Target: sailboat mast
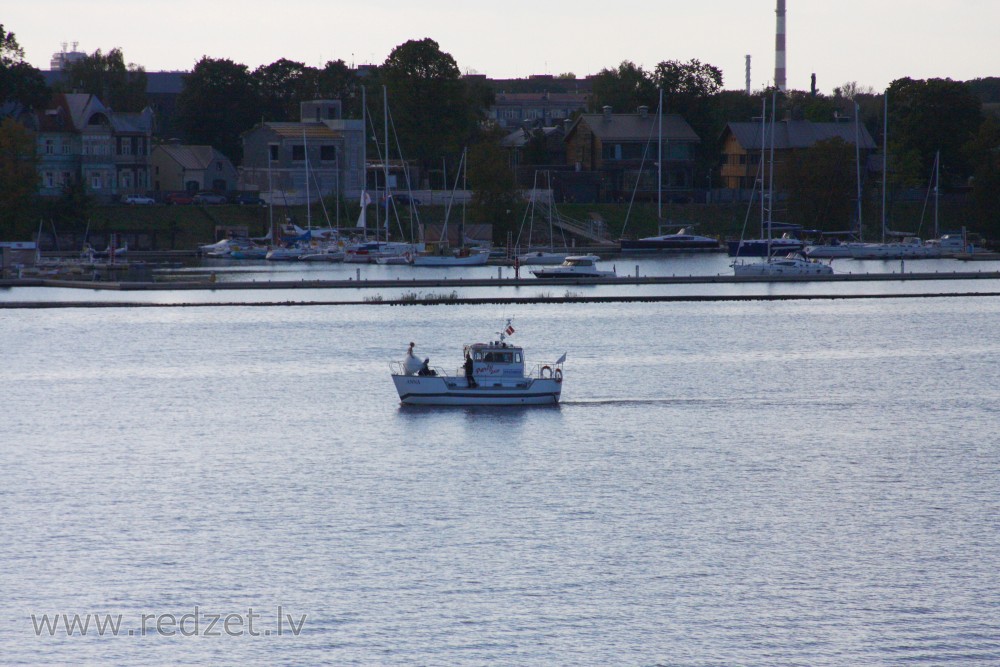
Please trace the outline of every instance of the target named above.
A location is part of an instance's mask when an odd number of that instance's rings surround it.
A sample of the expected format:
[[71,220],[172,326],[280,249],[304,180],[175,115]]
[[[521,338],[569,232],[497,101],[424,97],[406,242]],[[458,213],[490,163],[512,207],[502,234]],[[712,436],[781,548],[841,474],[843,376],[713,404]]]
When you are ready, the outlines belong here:
[[883,245],[885,243],[886,229],[886,202],[887,180],[888,175],[887,166],[888,140],[887,130],[888,126],[888,91],[886,91],[884,97],[883,141],[883,172],[882,195],[882,204],[881,219],[882,235],[881,237]]
[[303,144],[303,154],[305,162],[305,175],[307,218],[307,229],[311,231],[311,202],[309,178],[309,166],[308,149],[305,130],[304,127],[302,132]]
[[760,164],[758,172],[760,183],[761,208],[760,211],[760,233],[763,237],[765,233],[765,207],[766,207],[764,186],[765,182],[766,150],[767,141],[766,122],[766,98],[762,98],[761,133],[761,149]]
[[389,131],[387,95],[387,88],[383,84],[384,112],[384,140],[385,144],[384,159],[385,197],[385,221],[384,223],[386,235],[386,241],[388,241],[389,227],[390,192],[389,185]]
[[[361,166],[362,176],[361,191],[362,219],[366,219],[366,213],[367,205],[366,201],[367,179],[367,130],[366,99],[366,89],[364,85],[361,87],[362,99],[362,130],[361,153]],[[366,236],[366,229],[362,234]]]
[[857,212],[858,238],[859,242],[863,240],[862,201],[861,163],[860,162],[860,138],[859,121],[860,109],[859,105],[855,102],[855,137],[856,159],[856,178],[857,200]]
[[658,116],[658,155],[657,162],[658,166],[657,183],[657,211],[658,227],[662,222],[662,170],[663,166],[662,143],[663,98],[663,91],[661,87],[659,91]]
[[269,146],[267,151],[268,159],[268,216],[269,232],[271,237],[269,246],[275,247],[279,235],[274,228],[273,213],[273,200],[274,196],[273,192],[271,158],[271,151]]
[[940,187],[939,180],[940,158],[940,151],[936,152],[934,167],[934,199],[935,203],[934,216],[934,232],[935,238],[940,238],[939,225],[939,205]]
[[774,161],[775,139],[776,101],[776,91],[772,97],[770,146],[769,151],[768,200],[768,238],[770,242],[772,234],[773,222],[774,192],[773,182],[774,178]]

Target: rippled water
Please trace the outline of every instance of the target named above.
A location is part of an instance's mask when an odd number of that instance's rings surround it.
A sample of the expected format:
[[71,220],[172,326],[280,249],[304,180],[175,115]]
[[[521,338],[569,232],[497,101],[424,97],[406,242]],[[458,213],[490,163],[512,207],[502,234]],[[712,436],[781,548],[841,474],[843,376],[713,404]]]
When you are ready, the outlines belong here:
[[[1000,662],[1000,455],[997,448],[1000,302],[983,297],[849,302],[574,305],[517,307],[515,336],[533,364],[569,352],[562,405],[538,409],[413,409],[400,407],[387,371],[412,339],[435,366],[458,366],[461,343],[487,339],[504,315],[497,307],[313,307],[0,311],[5,399],[0,429],[0,654],[4,663],[508,664],[759,665],[980,664]],[[169,637],[35,636],[30,614],[121,613],[124,627],[138,628],[140,614],[187,614],[197,605],[202,613],[260,613],[267,629],[277,608],[306,619],[299,636]]]

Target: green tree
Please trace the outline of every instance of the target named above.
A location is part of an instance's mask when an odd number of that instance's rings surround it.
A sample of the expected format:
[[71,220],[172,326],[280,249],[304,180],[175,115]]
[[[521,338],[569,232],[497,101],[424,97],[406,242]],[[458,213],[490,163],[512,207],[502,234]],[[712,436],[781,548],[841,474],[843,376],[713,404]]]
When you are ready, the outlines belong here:
[[624,61],[615,69],[604,69],[593,78],[591,104],[593,113],[599,111],[605,106],[611,106],[613,111],[619,113],[632,113],[640,106],[656,107],[658,103],[656,86],[651,75],[641,67],[629,61]]
[[107,106],[116,111],[135,112],[143,110],[147,105],[146,91],[147,87],[147,78],[144,68],[132,63],[126,64],[121,49],[115,48],[104,55],[99,49],[77,61],[70,63],[66,69],[63,82],[60,86],[64,93],[74,90],[88,93],[96,96]]
[[242,159],[241,134],[261,120],[261,111],[254,81],[247,67],[227,59],[213,59],[204,56],[195,66],[190,74],[184,77],[184,87],[177,100],[177,119],[189,143],[212,145],[236,163]]
[[357,76],[346,64],[343,60],[327,61],[323,69],[316,72],[316,92],[319,97],[325,99],[339,99],[342,103],[345,117],[360,118],[361,111],[360,81]]
[[991,239],[1000,239],[1000,119],[990,116],[985,119],[974,138],[966,147],[966,154],[973,169],[973,196],[976,212],[976,229]]
[[300,118],[300,102],[316,99],[317,69],[306,66],[302,63],[282,58],[272,64],[260,67],[252,73],[260,100],[261,111],[266,120],[280,122],[288,121],[297,122]]
[[514,211],[517,203],[517,191],[513,172],[508,167],[505,153],[499,145],[499,135],[491,134],[484,137],[482,142],[469,149],[467,159],[467,170],[469,187],[473,190],[472,216],[475,221],[493,224],[493,239],[495,243],[502,243],[508,232],[516,232]]
[[788,218],[800,224],[827,229],[849,229],[856,204],[856,178],[855,151],[853,146],[839,137],[819,142],[809,149],[792,151],[778,167],[780,180],[788,196]]
[[917,174],[907,174],[912,178],[926,180],[932,166],[936,152],[941,150],[942,182],[964,181],[972,172],[964,147],[975,137],[982,121],[982,106],[979,99],[966,84],[947,79],[916,80],[906,78],[893,81],[888,91],[890,152],[904,154],[913,151],[917,157]]
[[[442,51],[435,40],[426,38],[418,41],[412,40],[394,48],[378,72],[379,81],[386,86],[389,98],[389,111],[398,137],[409,159],[417,159],[425,170],[446,154],[457,154],[462,146],[468,144],[475,136],[479,120],[483,117],[482,99],[462,80],[457,63],[451,55]],[[374,115],[377,119],[381,112],[377,110]]]
[[722,72],[718,67],[693,59],[686,63],[678,61],[662,61],[655,68],[652,75],[653,84],[663,91],[665,104],[667,108],[678,113],[686,114],[688,106],[718,93],[722,89],[723,77]]
[[8,103],[17,103],[28,108],[39,108],[46,104],[50,96],[50,92],[40,72],[24,60],[24,53],[13,32],[8,32],[0,23],[0,105]]
[[35,152],[35,142],[33,133],[12,118],[6,118],[0,124],[0,235],[10,238],[19,232],[17,223],[23,220],[25,213],[29,211],[38,186],[37,159]]

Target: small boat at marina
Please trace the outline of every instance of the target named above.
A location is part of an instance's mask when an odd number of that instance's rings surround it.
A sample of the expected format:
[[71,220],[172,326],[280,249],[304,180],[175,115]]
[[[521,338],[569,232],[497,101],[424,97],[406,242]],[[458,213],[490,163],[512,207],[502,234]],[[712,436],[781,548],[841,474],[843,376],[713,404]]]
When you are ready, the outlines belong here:
[[346,254],[335,242],[327,246],[318,248],[311,249],[302,254],[298,258],[299,261],[312,262],[324,262],[331,263],[344,261]]
[[538,251],[530,251],[517,256],[518,262],[522,265],[558,265],[563,263],[570,254],[566,252],[556,252],[540,250]]
[[426,358],[422,364],[414,355],[412,342],[405,361],[391,363],[391,375],[401,402],[407,405],[459,406],[481,405],[490,406],[551,405],[559,402],[563,382],[563,368],[566,353],[554,362],[535,364],[526,373],[527,363],[523,348],[506,342],[515,330],[508,319],[506,324],[494,342],[466,344],[463,348],[464,366],[459,366],[454,375],[430,366]]
[[601,259],[595,255],[569,255],[561,265],[531,271],[538,278],[586,278],[617,277],[614,269],[610,271],[598,269],[597,264]]
[[737,261],[732,264],[735,276],[791,276],[830,275],[834,273],[833,268],[827,264],[822,264],[818,261],[805,259],[790,254],[783,258],[774,257],[758,262],[747,262]]
[[621,239],[621,246],[622,252],[711,252],[722,250],[718,240],[714,238],[692,234],[684,227],[673,233],[666,233],[655,236],[645,237],[637,239]]
[[438,250],[414,255],[412,261],[413,266],[436,267],[463,266],[482,266],[487,264],[490,255],[489,251],[485,251],[474,248],[466,247],[452,249],[447,247],[443,247]]

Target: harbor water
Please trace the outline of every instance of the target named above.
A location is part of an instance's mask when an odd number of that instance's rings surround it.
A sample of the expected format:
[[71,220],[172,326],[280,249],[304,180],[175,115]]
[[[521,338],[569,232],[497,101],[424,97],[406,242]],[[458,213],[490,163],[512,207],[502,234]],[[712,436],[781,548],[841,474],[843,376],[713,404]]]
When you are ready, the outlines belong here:
[[[1000,662],[1000,385],[1000,302],[994,297],[782,302],[489,306],[323,306],[0,310],[0,338],[4,343],[4,409],[0,419],[0,659],[4,664],[655,665],[979,665]],[[401,360],[410,341],[435,367],[457,369],[463,343],[489,340],[509,316],[531,365],[567,355],[562,404],[547,409],[403,408],[389,379],[389,361]],[[119,636],[39,628],[40,617],[121,615]],[[218,636],[205,632],[212,616],[241,618]],[[192,614],[201,619],[196,633],[166,621]],[[245,620],[260,613],[252,636]]]

